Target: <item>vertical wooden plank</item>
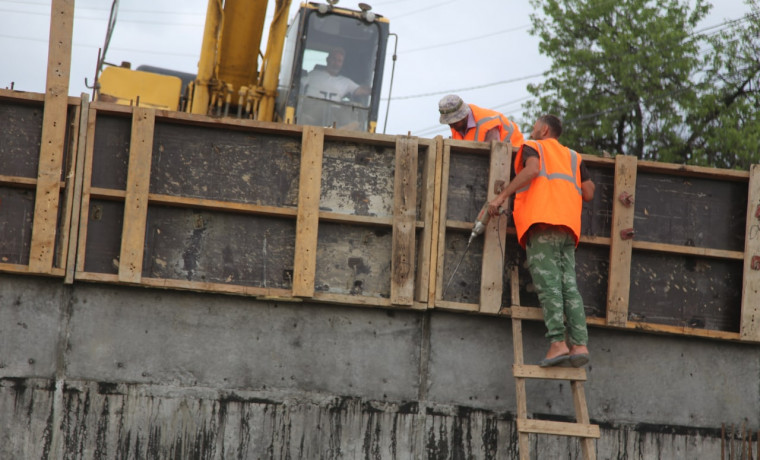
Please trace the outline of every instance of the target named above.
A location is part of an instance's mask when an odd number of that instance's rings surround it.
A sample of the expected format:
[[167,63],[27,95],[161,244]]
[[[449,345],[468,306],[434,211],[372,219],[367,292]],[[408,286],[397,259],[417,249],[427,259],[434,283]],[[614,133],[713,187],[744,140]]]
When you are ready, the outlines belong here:
[[71,174],[71,178],[66,180],[72,184],[66,189],[70,191],[71,203],[69,207],[71,218],[70,232],[67,243],[68,245],[66,263],[66,272],[64,280],[64,284],[72,284],[74,279],[75,270],[77,255],[77,244],[79,235],[82,198],[82,191],[84,176],[84,167],[86,160],[87,132],[89,117],[89,96],[82,92],[79,114],[79,118],[78,131],[76,137],[76,147]]
[[742,340],[760,342],[760,271],[758,266],[760,259],[752,260],[756,257],[760,257],[760,217],[756,217],[760,208],[760,165],[752,165],[750,172],[748,195],[748,205],[746,223],[743,278],[740,336]]
[[123,282],[139,283],[141,278],[145,241],[145,233],[147,221],[148,203],[154,127],[155,123],[155,109],[136,107],[133,112],[124,213],[119,269],[119,280]]
[[53,0],[51,7],[51,13],[48,60],[45,101],[43,116],[37,185],[29,264],[29,271],[39,273],[51,273],[53,268],[60,190],[60,181],[65,145],[68,87],[70,72],[74,6],[74,0]]
[[391,290],[390,299],[392,304],[411,306],[414,300],[415,234],[418,154],[418,138],[409,136],[397,136],[396,143],[396,153],[394,181],[394,200],[392,246],[391,269]]
[[445,280],[443,279],[445,256],[446,231],[447,211],[450,159],[450,143],[443,141],[441,173],[441,181],[439,217],[437,254],[436,267],[436,286],[434,300],[442,300],[444,286]]
[[67,123],[68,139],[67,151],[72,153],[68,156],[68,161],[65,166],[64,187],[64,202],[60,213],[61,219],[60,228],[57,240],[56,251],[54,260],[59,261],[57,265],[63,268],[64,282],[66,284],[69,251],[73,213],[73,207],[79,206],[79,203],[74,203],[75,189],[75,173],[77,165],[77,154],[79,147],[79,134],[80,122],[82,118],[82,106],[81,102],[76,106],[72,117],[70,123]]
[[436,183],[435,176],[437,158],[436,151],[437,142],[424,144],[425,149],[422,175],[421,194],[421,217],[423,225],[420,235],[420,242],[418,246],[417,261],[417,272],[415,276],[415,299],[420,302],[427,302],[431,276],[434,274],[431,269],[434,238],[437,233],[436,228],[437,216],[434,212],[436,199],[435,198]]
[[[513,316],[512,321],[513,345],[513,366],[520,366],[524,364],[524,355],[522,329],[522,321]],[[517,419],[527,419],[527,395],[525,378],[519,377],[515,377],[515,386],[517,402]],[[512,307],[519,307],[520,303],[519,282],[519,271],[517,266],[513,266],[510,272],[511,294],[511,301]],[[518,442],[520,457],[521,460],[530,460],[530,454],[529,433],[518,432]]]
[[[481,272],[480,303],[479,308],[481,312],[495,314],[500,310],[503,290],[504,254],[506,235],[507,219],[501,216],[490,220],[485,232]],[[497,194],[494,189],[494,185],[499,179],[506,184],[509,180],[512,152],[511,143],[492,142],[491,149],[487,197],[488,201],[492,200]]]
[[[571,383],[576,418],[576,422],[585,425],[590,425],[590,420],[584,388],[583,381],[572,380]],[[579,440],[581,446],[584,460],[596,460],[596,452],[593,438],[584,437]]]
[[632,248],[633,238],[625,239],[621,236],[621,230],[633,228],[634,220],[634,206],[633,202],[627,205],[620,198],[626,195],[630,196],[632,201],[635,195],[637,166],[637,158],[633,156],[618,155],[614,158],[616,162],[612,216],[610,256],[606,321],[609,326],[625,327],[627,323],[630,288],[630,279]]
[[88,112],[85,154],[83,160],[83,175],[81,207],[79,218],[79,231],[77,247],[75,271],[75,279],[77,278],[77,274],[85,271],[86,249],[86,245],[88,229],[90,198],[91,192],[94,142],[97,114],[97,110],[91,107]]
[[430,228],[430,232],[431,237],[430,241],[429,268],[428,290],[424,299],[428,304],[428,308],[433,308],[435,304],[438,268],[438,254],[439,242],[442,238],[440,230],[441,209],[443,153],[443,137],[439,135],[435,137],[434,160],[434,175],[432,179],[434,188],[433,192],[432,217]]
[[299,185],[299,190],[294,263],[293,296],[304,297],[312,297],[314,293],[319,215],[319,209],[324,141],[324,129],[305,125],[303,133]]

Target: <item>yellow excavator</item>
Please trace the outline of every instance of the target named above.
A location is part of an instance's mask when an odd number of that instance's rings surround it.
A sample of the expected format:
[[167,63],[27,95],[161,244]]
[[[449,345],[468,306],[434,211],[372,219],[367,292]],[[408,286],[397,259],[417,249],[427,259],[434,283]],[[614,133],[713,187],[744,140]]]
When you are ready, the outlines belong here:
[[[133,71],[127,63],[120,66],[106,65],[105,59],[99,57],[94,96],[98,100],[223,117],[230,117],[334,127],[372,132],[376,131],[384,66],[389,35],[389,20],[374,13],[370,5],[359,2],[357,10],[337,7],[338,0],[330,0],[326,3],[302,3],[289,26],[287,20],[291,0],[276,0],[265,53],[260,52],[268,0],[209,0],[197,76],[154,67],[142,66]],[[328,67],[328,57],[335,52],[342,54],[340,77],[350,79],[352,87],[364,88],[345,96],[309,91],[309,76]],[[116,1],[112,10],[107,39],[115,22]]]

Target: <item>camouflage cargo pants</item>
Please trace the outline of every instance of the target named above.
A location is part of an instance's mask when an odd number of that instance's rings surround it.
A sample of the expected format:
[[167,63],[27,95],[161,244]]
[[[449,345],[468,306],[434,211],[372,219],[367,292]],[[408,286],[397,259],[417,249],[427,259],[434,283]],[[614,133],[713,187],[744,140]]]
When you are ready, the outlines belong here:
[[563,316],[567,318],[567,330],[568,340],[571,345],[587,345],[588,335],[583,301],[577,287],[575,268],[575,244],[573,236],[560,229],[550,228],[532,232],[526,245],[528,267],[543,310],[545,324],[548,331],[546,336],[551,342],[564,341],[566,331]]

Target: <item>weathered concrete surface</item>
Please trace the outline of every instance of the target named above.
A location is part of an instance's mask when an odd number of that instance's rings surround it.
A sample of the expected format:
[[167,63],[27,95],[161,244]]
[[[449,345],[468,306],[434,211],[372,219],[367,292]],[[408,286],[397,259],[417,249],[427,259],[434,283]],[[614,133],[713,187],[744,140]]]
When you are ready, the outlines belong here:
[[[137,458],[448,459],[509,459],[517,457],[514,384],[510,371],[512,360],[511,322],[507,319],[434,312],[391,311],[315,304],[265,302],[247,298],[80,283],[68,287],[51,278],[0,275],[0,458]],[[597,445],[598,458],[720,458],[720,424],[760,428],[760,347],[724,342],[651,335],[591,328],[592,360],[586,389],[591,417],[603,430]],[[565,420],[573,413],[568,383],[528,382],[528,411],[537,417]],[[579,445],[575,439],[532,436],[533,458],[579,458]],[[538,360],[545,348],[541,323],[524,323],[526,360]]]

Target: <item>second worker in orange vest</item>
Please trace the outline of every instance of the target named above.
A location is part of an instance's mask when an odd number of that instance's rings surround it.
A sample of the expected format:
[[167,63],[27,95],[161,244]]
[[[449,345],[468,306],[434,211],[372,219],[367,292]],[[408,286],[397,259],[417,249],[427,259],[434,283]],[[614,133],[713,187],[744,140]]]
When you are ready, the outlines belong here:
[[537,120],[531,133],[531,140],[525,142],[516,155],[514,164],[516,175],[498,196],[489,203],[489,214],[496,216],[510,195],[515,194],[513,215],[519,243],[526,251],[526,260],[543,312],[550,348],[540,365],[545,367],[569,364],[578,368],[589,362],[588,335],[583,302],[577,286],[575,268],[575,250],[581,236],[581,217],[583,202],[593,200],[595,186],[580,155],[559,143],[557,139],[562,133],[562,122],[555,115],[544,115]]
[[453,139],[487,142],[494,140],[502,142],[511,142],[512,146],[518,148],[523,144],[524,138],[517,125],[502,114],[492,110],[482,108],[471,104],[466,104],[458,95],[447,95],[439,101],[440,123],[450,125]]

